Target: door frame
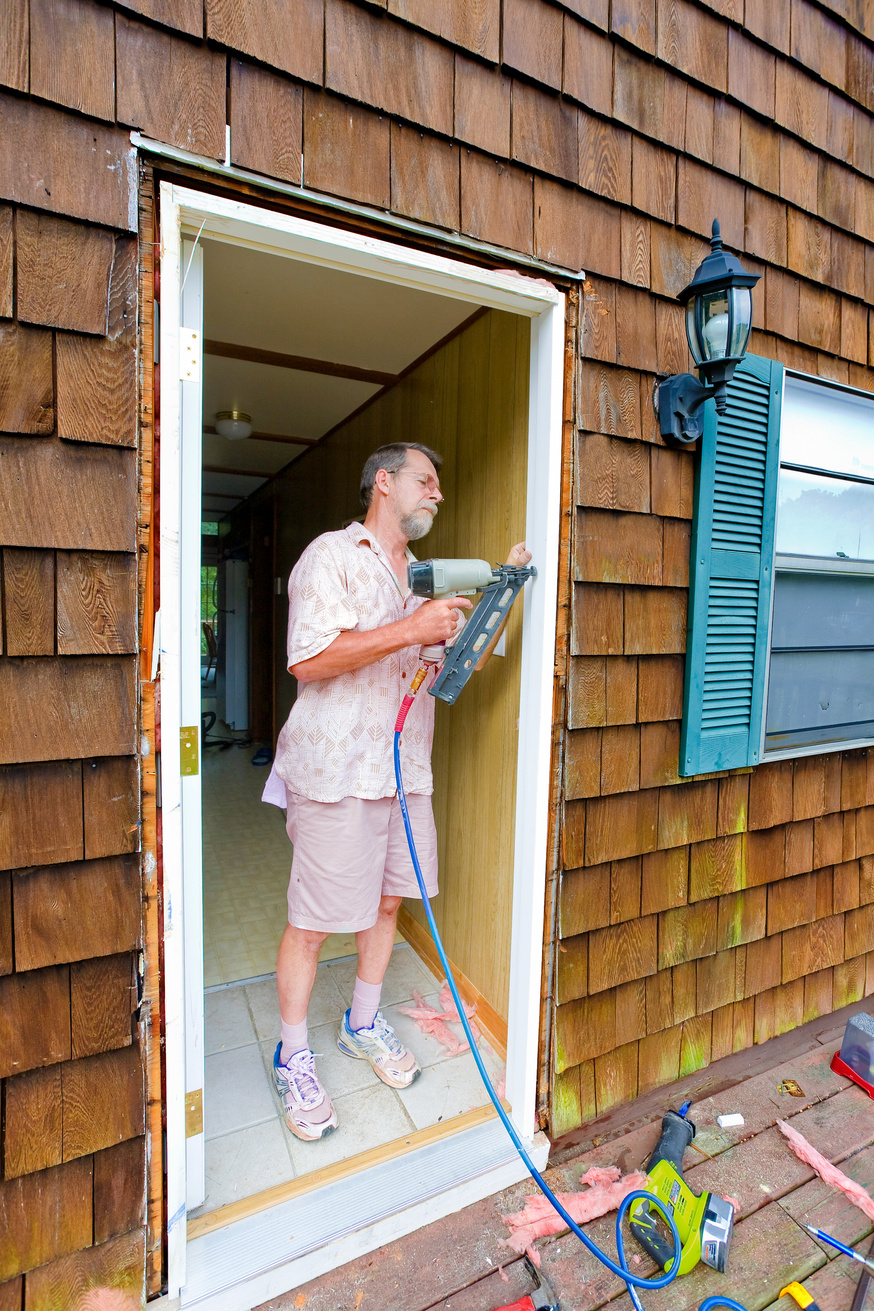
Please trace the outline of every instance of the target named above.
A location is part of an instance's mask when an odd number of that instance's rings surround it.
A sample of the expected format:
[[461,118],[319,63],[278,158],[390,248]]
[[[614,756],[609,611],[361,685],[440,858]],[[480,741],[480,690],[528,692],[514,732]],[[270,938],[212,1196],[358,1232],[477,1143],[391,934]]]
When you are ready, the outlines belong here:
[[185,679],[190,680],[195,627],[198,683],[200,622],[187,605],[195,538],[199,579],[200,533],[199,482],[195,499],[193,465],[200,458],[201,408],[190,393],[202,386],[182,360],[182,321],[188,322],[188,283],[180,296],[185,273],[195,267],[182,244],[201,235],[524,316],[531,321],[526,519],[526,537],[538,568],[537,582],[523,592],[523,635],[518,747],[506,1089],[514,1123],[527,1141],[535,1128],[543,926],[547,858],[560,510],[565,321],[565,294],[545,281],[488,269],[166,181],[160,184],[161,291],[160,356],[162,363],[160,476],[161,484],[160,571],[161,602],[162,776],[168,1289],[174,1297],[186,1283],[186,1194],[188,1173],[203,1156],[203,1131],[197,1132],[197,1092],[190,1081],[202,1058],[202,916],[194,904],[200,893],[200,775],[183,777],[175,745],[184,726],[200,727],[200,716],[186,721]]

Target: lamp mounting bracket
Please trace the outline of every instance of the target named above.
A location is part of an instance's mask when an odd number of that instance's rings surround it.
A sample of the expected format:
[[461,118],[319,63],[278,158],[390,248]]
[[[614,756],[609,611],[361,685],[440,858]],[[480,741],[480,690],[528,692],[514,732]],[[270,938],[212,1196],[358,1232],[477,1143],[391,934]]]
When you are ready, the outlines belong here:
[[703,432],[703,403],[715,396],[714,388],[706,387],[691,373],[670,376],[659,384],[654,398],[659,419],[661,435],[669,445],[684,447],[698,440]]

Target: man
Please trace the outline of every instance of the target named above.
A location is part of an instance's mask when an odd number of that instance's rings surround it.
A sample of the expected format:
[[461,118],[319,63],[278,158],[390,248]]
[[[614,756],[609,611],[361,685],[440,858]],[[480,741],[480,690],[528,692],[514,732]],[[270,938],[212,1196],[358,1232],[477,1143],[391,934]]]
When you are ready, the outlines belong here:
[[[290,1130],[302,1140],[318,1140],[337,1127],[336,1111],[318,1079],[308,1042],[306,1015],[321,946],[330,933],[355,933],[359,963],[352,1002],[341,1023],[338,1044],[343,1054],[368,1061],[382,1082],[405,1089],[422,1073],[412,1053],[405,1049],[379,1010],[380,991],[394,942],[397,912],[403,896],[419,896],[397,799],[392,758],[393,729],[398,708],[420,663],[419,648],[451,639],[462,625],[461,610],[472,603],[462,596],[427,601],[408,594],[409,543],[428,534],[442,498],[439,482],[440,456],[418,443],[396,443],[378,449],[365,463],[360,488],[365,520],[317,538],[302,554],[289,580],[288,664],[299,685],[298,697],[278,741],[274,768],[264,799],[280,779],[285,786],[288,831],[294,850],[288,895],[289,916],[276,964],[282,1034],[274,1058],[275,1083]],[[436,834],[431,807],[431,759],[434,701],[425,694],[413,705],[404,728],[404,769],[408,808],[429,897],[437,892]],[[522,543],[511,552],[512,563],[526,563],[530,556]]]

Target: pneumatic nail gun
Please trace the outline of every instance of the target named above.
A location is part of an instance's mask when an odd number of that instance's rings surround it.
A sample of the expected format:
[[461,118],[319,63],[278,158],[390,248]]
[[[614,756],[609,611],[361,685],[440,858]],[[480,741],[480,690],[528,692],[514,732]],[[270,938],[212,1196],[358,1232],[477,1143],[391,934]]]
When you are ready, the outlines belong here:
[[428,690],[430,694],[450,704],[454,703],[473,671],[479,658],[503,620],[528,579],[536,577],[535,566],[489,565],[486,561],[474,559],[432,559],[411,562],[408,567],[408,581],[413,594],[431,599],[446,596],[482,593],[480,600],[454,644],[446,649],[441,670]]

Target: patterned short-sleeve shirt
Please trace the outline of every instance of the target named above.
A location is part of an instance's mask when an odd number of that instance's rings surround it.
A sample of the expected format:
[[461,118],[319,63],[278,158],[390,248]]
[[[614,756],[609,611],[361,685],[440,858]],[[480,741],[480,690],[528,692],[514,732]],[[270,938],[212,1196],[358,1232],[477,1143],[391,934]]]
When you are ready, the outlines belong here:
[[[316,801],[333,802],[349,796],[376,799],[396,794],[392,754],[394,724],[402,700],[419,665],[419,646],[412,646],[348,673],[299,685],[297,699],[278,738],[274,770],[291,791]],[[372,533],[358,522],[342,530],[321,535],[305,549],[289,578],[288,667],[323,652],[342,631],[366,631],[400,620],[423,604],[423,598],[403,595],[387,556]],[[402,739],[405,790],[429,795],[433,790],[430,758],[433,734],[434,702],[423,686],[407,718]]]

